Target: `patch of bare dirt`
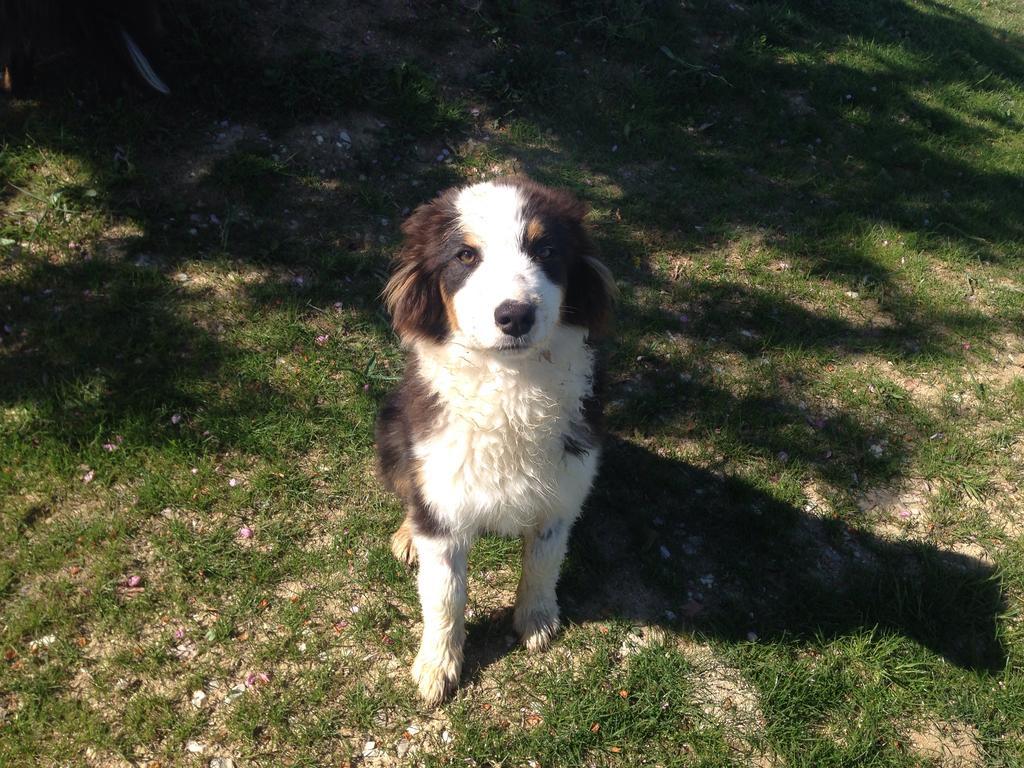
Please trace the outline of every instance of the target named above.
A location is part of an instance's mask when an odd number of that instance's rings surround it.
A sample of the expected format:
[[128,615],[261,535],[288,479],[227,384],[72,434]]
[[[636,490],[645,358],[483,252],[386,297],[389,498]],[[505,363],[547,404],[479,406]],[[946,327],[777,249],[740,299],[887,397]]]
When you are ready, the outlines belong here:
[[743,678],[739,670],[727,664],[707,645],[683,641],[680,645],[681,650],[692,665],[695,673],[694,694],[704,714],[722,728],[730,745],[754,766],[781,766],[781,759],[769,749],[759,744],[759,738],[766,725],[765,717],[756,691]]
[[873,519],[891,532],[902,531],[924,522],[937,489],[932,482],[922,479],[908,479],[899,487],[877,487],[866,490],[857,500],[857,505],[861,512]]
[[906,733],[911,749],[921,757],[932,762],[938,768],[971,768],[984,765],[984,757],[978,742],[978,732],[973,726],[953,721],[930,721],[918,724]]

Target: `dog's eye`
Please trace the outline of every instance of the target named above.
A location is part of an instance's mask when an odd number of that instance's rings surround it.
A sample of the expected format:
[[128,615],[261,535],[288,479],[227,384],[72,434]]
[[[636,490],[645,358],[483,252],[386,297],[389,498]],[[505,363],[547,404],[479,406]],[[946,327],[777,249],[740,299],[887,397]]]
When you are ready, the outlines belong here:
[[554,248],[550,245],[542,245],[537,248],[536,253],[536,257],[540,259],[547,259],[553,256],[554,252]]
[[462,264],[469,266],[476,264],[479,259],[477,251],[469,247],[460,249],[455,256]]

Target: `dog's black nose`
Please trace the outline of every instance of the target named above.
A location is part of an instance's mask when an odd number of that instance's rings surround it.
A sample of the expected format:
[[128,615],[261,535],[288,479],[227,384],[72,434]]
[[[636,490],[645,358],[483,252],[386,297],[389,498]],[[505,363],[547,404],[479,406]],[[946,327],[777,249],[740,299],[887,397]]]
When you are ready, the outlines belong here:
[[508,300],[501,303],[496,309],[494,314],[496,325],[506,334],[513,337],[519,337],[528,333],[534,324],[535,316],[535,308],[533,304],[517,301]]

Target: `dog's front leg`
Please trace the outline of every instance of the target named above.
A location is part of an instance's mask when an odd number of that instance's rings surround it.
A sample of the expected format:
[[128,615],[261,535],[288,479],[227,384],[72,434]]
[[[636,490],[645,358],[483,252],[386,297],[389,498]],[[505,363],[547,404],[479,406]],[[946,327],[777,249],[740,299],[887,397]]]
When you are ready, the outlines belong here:
[[565,555],[572,520],[556,519],[526,534],[524,541],[522,575],[519,584],[514,615],[514,626],[525,646],[532,651],[542,650],[547,646],[559,627],[559,612],[556,596],[556,587],[562,562]]
[[465,635],[464,614],[466,603],[467,565],[468,544],[443,537],[430,537],[415,535],[414,540],[419,562],[418,587],[423,617],[423,632],[421,646],[412,668],[412,675],[418,686],[420,695],[429,706],[437,705],[450,695],[458,685],[463,661],[463,647]]

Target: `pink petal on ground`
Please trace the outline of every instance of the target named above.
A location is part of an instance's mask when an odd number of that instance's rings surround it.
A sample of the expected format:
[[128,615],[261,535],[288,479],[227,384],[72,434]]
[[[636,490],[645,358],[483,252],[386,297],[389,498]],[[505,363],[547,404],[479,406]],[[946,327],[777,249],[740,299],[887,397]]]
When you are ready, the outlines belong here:
[[180,640],[184,638],[186,634],[184,628],[180,627],[174,631],[174,639]]
[[137,575],[131,575],[127,580],[127,586],[133,588],[141,586],[142,582],[142,577]]
[[83,476],[81,480],[85,483],[90,483],[94,478],[95,474],[94,470],[89,469]]
[[322,346],[326,344],[329,339],[329,335],[325,334],[320,335],[316,336],[315,341],[317,345]]
[[240,538],[245,539],[251,539],[254,535],[254,530],[247,526],[244,526],[239,529],[238,534]]
[[176,425],[180,423],[182,419],[182,415],[176,413],[171,416],[171,424]]
[[236,487],[238,484],[238,480],[235,478],[230,478],[228,482],[229,486],[232,487]]
[[102,446],[105,451],[109,452],[113,452],[117,449],[117,445],[112,443],[106,443]]

